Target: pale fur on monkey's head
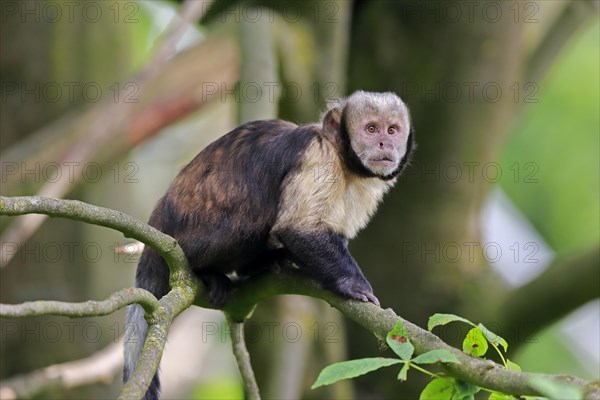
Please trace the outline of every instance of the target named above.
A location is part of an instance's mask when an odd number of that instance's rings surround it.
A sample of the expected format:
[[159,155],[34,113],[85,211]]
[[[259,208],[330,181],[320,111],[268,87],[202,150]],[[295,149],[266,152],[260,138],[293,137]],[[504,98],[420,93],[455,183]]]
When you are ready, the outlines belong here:
[[328,103],[327,107],[321,116],[321,121],[327,113],[332,110],[336,110],[340,119],[343,112],[346,119],[347,127],[354,126],[369,115],[376,115],[382,119],[390,119],[400,117],[405,128],[409,130],[411,122],[408,108],[398,95],[392,92],[376,92],[356,91],[347,97]]

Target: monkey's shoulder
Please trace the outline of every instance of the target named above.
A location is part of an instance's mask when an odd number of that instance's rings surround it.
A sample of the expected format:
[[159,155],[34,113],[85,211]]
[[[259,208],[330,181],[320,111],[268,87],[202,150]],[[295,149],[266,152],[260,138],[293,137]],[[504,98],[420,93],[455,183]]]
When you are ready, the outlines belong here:
[[319,128],[315,125],[299,125],[283,120],[258,120],[245,123],[241,125],[219,138],[204,149],[197,157],[201,161],[205,162],[242,164],[248,167],[257,163],[263,164],[275,162],[279,163],[294,164],[315,137],[319,136]]
[[[267,210],[274,215],[277,211],[283,183],[287,176],[300,169],[306,152],[312,142],[319,137],[319,126],[297,125],[283,120],[263,120],[249,122],[236,128],[209,145],[182,169],[171,185],[163,202],[171,220],[182,221],[188,216],[203,220],[217,220],[226,214],[230,219],[243,218],[256,214],[256,210]],[[263,220],[270,220],[264,216]]]

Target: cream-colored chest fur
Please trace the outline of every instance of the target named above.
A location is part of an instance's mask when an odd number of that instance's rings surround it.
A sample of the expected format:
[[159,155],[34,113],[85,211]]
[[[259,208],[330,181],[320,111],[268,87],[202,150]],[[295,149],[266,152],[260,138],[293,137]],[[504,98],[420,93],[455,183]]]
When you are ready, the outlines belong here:
[[387,183],[378,178],[361,178],[355,177],[348,179],[343,199],[345,219],[341,222],[340,231],[349,239],[354,237],[358,232],[366,226],[375,212],[383,196],[394,183]]
[[350,173],[346,172],[339,157],[332,144],[325,140],[314,140],[307,149],[303,157],[302,167],[287,178],[280,202],[279,213],[272,233],[276,234],[278,230],[291,228],[303,231],[313,231],[325,228],[332,229],[350,239],[354,237],[360,229],[364,228],[374,213],[385,192],[393,185],[394,181],[383,181],[377,178],[362,178]]

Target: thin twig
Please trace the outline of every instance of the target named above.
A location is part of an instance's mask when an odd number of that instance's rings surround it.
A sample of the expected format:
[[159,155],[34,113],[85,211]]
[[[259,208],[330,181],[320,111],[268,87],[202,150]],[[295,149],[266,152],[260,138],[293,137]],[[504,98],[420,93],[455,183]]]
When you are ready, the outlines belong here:
[[78,303],[55,301],[34,301],[17,304],[0,304],[0,317],[17,318],[47,315],[55,315],[73,317],[78,317],[101,316],[108,315],[131,304],[137,303],[141,305],[147,313],[151,313],[156,310],[159,306],[158,300],[149,292],[143,289],[137,288],[126,288],[114,293],[108,298],[102,301],[89,301]]
[[227,324],[229,325],[233,351],[244,385],[244,389],[247,399],[252,400],[260,400],[260,395],[259,390],[251,364],[249,353],[246,346],[244,335],[244,322],[236,322],[226,313]]

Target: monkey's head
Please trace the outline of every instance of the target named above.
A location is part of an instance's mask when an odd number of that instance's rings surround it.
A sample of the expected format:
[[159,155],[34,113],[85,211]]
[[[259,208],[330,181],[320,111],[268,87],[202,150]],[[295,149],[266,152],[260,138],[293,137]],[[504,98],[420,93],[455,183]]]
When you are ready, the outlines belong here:
[[392,179],[400,173],[406,164],[413,148],[413,141],[409,111],[403,101],[395,94],[390,92],[380,93],[357,91],[350,96],[337,102],[327,111],[323,121],[323,127],[327,136],[334,139],[342,153],[345,160],[350,168],[361,175],[386,179]]

